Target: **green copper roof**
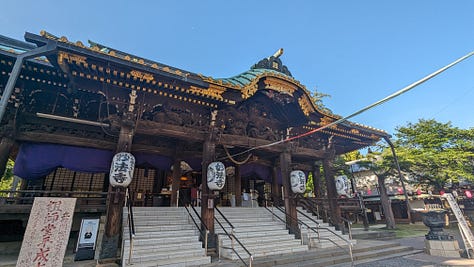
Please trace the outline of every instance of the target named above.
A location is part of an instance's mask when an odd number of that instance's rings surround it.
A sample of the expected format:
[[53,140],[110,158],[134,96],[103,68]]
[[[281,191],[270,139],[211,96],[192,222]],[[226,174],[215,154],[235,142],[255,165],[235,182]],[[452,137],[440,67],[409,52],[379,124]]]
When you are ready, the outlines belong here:
[[[238,75],[228,78],[219,78],[215,80],[221,81],[224,83],[229,83],[236,86],[245,86],[252,82],[255,78],[263,74],[269,73],[274,74],[288,76],[287,75],[284,74],[280,72],[269,69],[265,69],[260,68],[256,69],[252,69]],[[294,78],[287,76],[287,77],[292,79]]]

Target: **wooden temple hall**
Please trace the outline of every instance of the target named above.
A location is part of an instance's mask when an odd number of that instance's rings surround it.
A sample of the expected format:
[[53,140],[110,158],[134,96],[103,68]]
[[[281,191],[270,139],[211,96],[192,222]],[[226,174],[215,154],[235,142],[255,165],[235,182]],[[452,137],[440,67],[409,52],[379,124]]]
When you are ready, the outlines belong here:
[[[337,229],[341,222],[341,213],[337,198],[333,165],[335,156],[369,146],[388,136],[386,132],[352,122],[346,121],[291,141],[274,143],[306,133],[342,118],[316,105],[310,93],[290,72],[280,58],[282,50],[257,62],[249,62],[250,68],[235,76],[227,78],[215,78],[166,65],[93,42],[73,41],[42,31],[39,35],[27,32],[23,42],[0,35],[0,89],[2,93],[0,105],[0,169],[4,173],[8,160],[14,160],[14,186],[0,195],[0,242],[13,233],[21,240],[35,196],[77,198],[70,238],[76,240],[83,218],[100,218],[96,258],[127,258],[130,262],[128,233],[130,209],[123,209],[125,203],[132,204],[137,238],[153,224],[141,225],[147,210],[153,211],[154,222],[174,211],[194,213],[190,228],[207,229],[206,250],[218,246],[220,223],[232,222],[232,212],[245,211],[234,220],[250,221],[255,217],[273,217],[268,207],[275,206],[282,207],[283,228],[298,238],[302,238],[298,228],[299,206],[302,194],[291,191],[290,172],[300,170],[307,175],[312,173],[316,197],[328,199],[328,219]],[[135,158],[133,177],[128,189],[111,186],[109,176],[112,159],[117,152],[130,152]],[[211,190],[208,186],[208,165],[212,162],[223,162],[227,178],[221,190]],[[147,242],[135,241],[135,250]],[[177,216],[170,221],[179,225]]]

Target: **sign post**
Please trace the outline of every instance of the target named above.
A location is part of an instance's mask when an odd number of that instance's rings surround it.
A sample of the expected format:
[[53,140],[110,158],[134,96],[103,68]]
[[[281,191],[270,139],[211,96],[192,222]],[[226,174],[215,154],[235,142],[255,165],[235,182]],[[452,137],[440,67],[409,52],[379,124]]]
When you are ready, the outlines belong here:
[[73,219],[74,210],[76,202],[76,198],[62,198],[36,197],[31,211],[19,256],[17,262],[17,267],[43,266],[50,267],[62,266],[64,257],[69,239],[70,231]]
[[74,260],[77,261],[83,260],[94,259],[96,243],[99,226],[99,219],[97,218],[95,219],[82,219],[81,226],[79,233],[76,249],[76,252]]

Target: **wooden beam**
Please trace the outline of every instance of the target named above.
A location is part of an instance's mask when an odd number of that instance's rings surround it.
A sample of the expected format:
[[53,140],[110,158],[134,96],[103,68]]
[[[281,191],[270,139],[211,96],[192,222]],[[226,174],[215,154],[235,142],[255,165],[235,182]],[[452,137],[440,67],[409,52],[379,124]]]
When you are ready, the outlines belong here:
[[139,120],[137,126],[136,133],[141,134],[155,136],[163,136],[175,138],[190,141],[198,141],[203,142],[206,138],[207,133],[191,128],[173,125],[168,124],[149,121]]
[[20,141],[35,142],[40,142],[60,144],[76,146],[95,148],[113,150],[115,150],[117,144],[110,141],[100,140],[88,138],[69,136],[62,134],[56,134],[33,132],[22,132],[17,134],[16,140]]

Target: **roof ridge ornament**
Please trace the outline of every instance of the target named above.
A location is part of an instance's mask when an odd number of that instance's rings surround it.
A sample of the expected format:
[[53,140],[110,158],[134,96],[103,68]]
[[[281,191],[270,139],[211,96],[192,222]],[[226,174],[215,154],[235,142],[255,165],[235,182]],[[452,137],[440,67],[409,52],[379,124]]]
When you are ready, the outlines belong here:
[[262,59],[256,64],[251,67],[251,69],[268,69],[282,73],[288,76],[293,77],[288,69],[282,62],[280,58],[280,57],[283,53],[283,48],[279,48],[272,56]]
[[284,51],[283,48],[281,48],[277,50],[273,55],[274,58],[278,58],[282,55]]

